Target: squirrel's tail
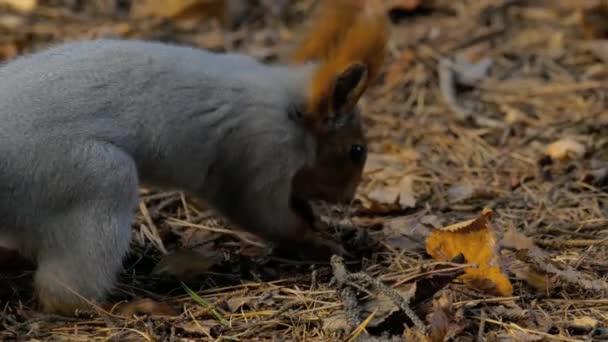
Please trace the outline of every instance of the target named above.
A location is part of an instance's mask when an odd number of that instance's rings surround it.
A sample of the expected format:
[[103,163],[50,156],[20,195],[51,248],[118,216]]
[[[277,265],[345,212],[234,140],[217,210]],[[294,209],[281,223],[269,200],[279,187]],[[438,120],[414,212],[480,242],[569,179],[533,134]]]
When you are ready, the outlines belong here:
[[388,18],[386,14],[375,0],[326,0],[321,3],[318,12],[308,33],[293,55],[292,61],[299,64],[314,60],[320,64],[311,82],[309,92],[309,111],[315,113],[322,111],[320,107],[326,103],[334,88],[337,76],[342,74],[346,70],[356,64],[361,64],[367,69],[366,78],[362,85],[350,100],[356,103],[369,85],[378,76],[386,55],[386,48],[390,33]]

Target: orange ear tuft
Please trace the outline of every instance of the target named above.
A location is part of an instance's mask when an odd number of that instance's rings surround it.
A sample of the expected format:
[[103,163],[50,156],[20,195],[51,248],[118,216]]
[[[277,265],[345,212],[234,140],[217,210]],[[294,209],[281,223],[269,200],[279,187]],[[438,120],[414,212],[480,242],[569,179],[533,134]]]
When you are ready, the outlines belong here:
[[316,61],[320,63],[310,84],[307,112],[313,116],[312,120],[318,121],[320,117],[324,118],[332,113],[332,98],[336,81],[347,70],[357,64],[361,64],[366,68],[365,78],[345,105],[354,106],[360,97],[370,84],[378,75],[385,59],[386,47],[389,36],[389,28],[388,19],[384,11],[379,11],[371,5],[372,0],[326,0],[319,10],[308,36],[294,55],[294,62],[301,63],[308,61]]

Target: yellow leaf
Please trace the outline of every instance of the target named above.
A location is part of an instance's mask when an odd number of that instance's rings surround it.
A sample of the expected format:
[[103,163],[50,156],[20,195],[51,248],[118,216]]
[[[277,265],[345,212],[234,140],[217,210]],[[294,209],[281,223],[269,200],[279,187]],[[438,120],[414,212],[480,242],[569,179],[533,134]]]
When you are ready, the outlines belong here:
[[36,6],[37,4],[37,0],[0,0],[0,5],[6,5],[18,11],[24,12],[28,12],[33,10]]
[[488,221],[491,215],[491,211],[485,209],[481,216],[477,218],[434,230],[426,241],[426,251],[435,259],[441,261],[449,261],[458,255],[463,254],[468,263],[477,264],[479,268],[467,268],[461,278],[468,286],[474,287],[494,295],[509,296],[513,294],[513,288],[508,278],[503,272],[498,264],[498,260],[495,234],[489,226]]
[[585,146],[579,142],[572,138],[563,138],[547,146],[545,154],[549,156],[554,160],[561,160],[581,158],[585,154],[586,150]]
[[579,327],[592,329],[597,327],[599,323],[597,319],[587,316],[583,316],[585,317],[580,317],[576,318],[572,321],[572,325],[575,326]]

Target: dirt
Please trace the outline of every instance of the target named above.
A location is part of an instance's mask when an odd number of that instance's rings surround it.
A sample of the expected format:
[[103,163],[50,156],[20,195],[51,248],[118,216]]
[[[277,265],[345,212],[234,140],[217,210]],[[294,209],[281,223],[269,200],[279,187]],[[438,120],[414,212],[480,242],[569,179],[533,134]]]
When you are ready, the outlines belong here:
[[[258,237],[234,231],[229,223],[181,193],[142,188],[141,206],[133,230],[133,248],[111,302],[121,305],[81,313],[76,319],[44,315],[37,311],[31,287],[33,265],[17,267],[6,257],[0,270],[1,290],[0,339],[5,340],[243,341],[395,341],[404,340],[437,341],[584,341],[608,339],[607,258],[608,230],[608,39],[602,25],[608,18],[608,11],[591,1],[426,0],[418,1],[384,1],[393,26],[388,58],[382,76],[362,101],[366,135],[369,140],[370,155],[356,201],[347,207],[318,203],[315,207],[333,238],[340,241],[352,255],[345,259],[343,273],[336,264],[284,259],[272,253]],[[231,13],[219,23],[200,9],[168,19],[130,15],[131,1],[92,1],[44,0],[25,12],[0,7],[0,58],[4,61],[66,41],[104,37],[153,40],[190,45],[215,51],[247,53],[266,63],[282,63],[310,16],[313,1],[257,1],[244,11]],[[424,250],[428,231],[478,217],[484,208],[493,210],[491,225],[500,246],[495,257],[514,288],[511,296],[498,296],[462,281],[463,260],[438,261]],[[411,307],[416,317],[404,310],[388,287]]]

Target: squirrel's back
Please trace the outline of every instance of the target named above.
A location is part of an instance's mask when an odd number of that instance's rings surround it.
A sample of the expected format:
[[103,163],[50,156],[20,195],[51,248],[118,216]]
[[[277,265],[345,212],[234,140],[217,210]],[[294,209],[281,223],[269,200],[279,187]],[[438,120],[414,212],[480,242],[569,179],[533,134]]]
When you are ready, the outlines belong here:
[[[266,137],[276,141],[283,137],[298,140],[300,132],[288,118],[285,109],[302,97],[302,88],[310,68],[306,66],[296,68],[265,65],[248,56],[233,54],[218,54],[192,48],[152,42],[109,40],[99,40],[65,44],[37,54],[22,57],[0,68],[0,142],[0,154],[6,163],[23,163],[24,169],[28,164],[51,162],[33,152],[46,150],[45,155],[62,155],[46,151],[53,146],[85,143],[92,140],[106,142],[119,147],[134,158],[144,178],[180,186],[204,181],[200,170],[205,170],[223,154],[239,155],[241,149],[263,149]],[[0,164],[0,183],[3,177],[3,168]],[[32,151],[27,158],[22,155],[24,151]],[[197,155],[207,158],[193,159]]]
[[[305,73],[289,68],[267,66],[248,56],[235,54],[218,54],[194,48],[151,42],[111,40],[97,40],[64,44],[36,54],[24,56],[0,68],[0,121],[4,122],[0,129],[0,149],[11,144],[25,144],[25,135],[45,135],[49,138],[72,139],[91,135],[115,142],[133,139],[136,134],[155,136],[161,132],[149,131],[173,121],[182,125],[194,117],[220,112],[246,115],[246,111],[234,111],[238,107],[256,106],[261,109],[266,105],[281,105],[300,92],[299,80]],[[263,116],[265,111],[260,109],[259,115]]]

